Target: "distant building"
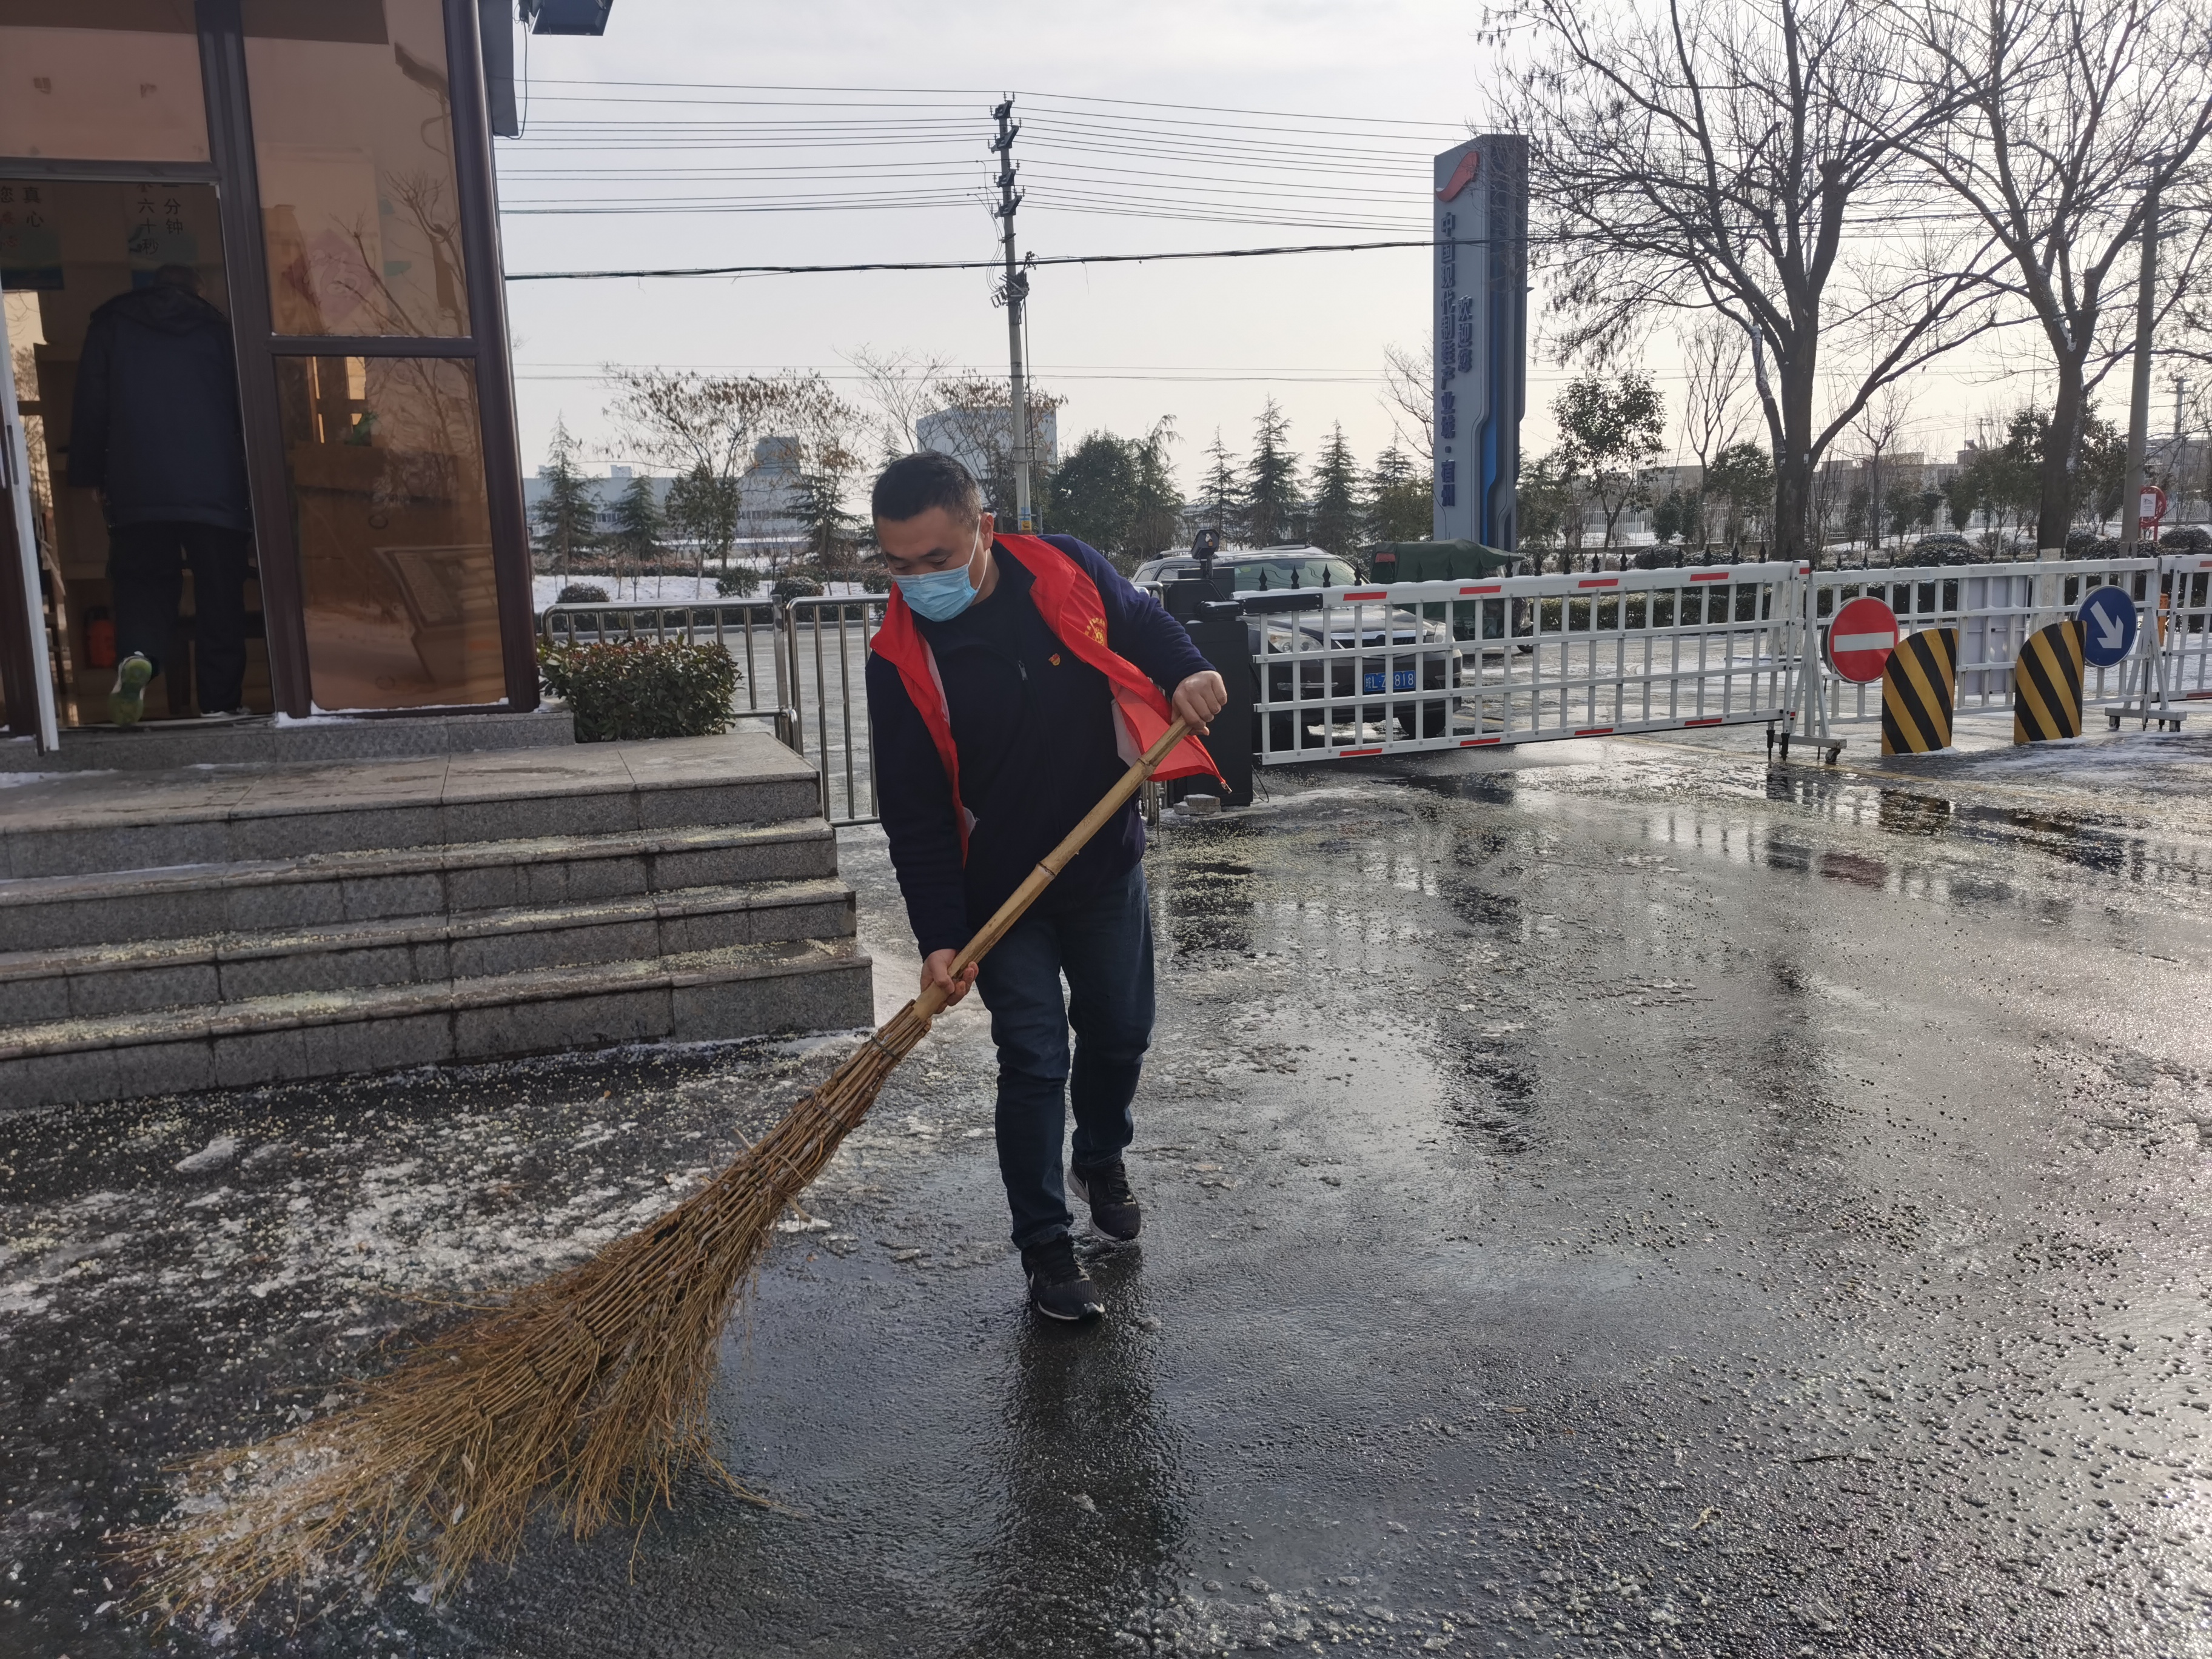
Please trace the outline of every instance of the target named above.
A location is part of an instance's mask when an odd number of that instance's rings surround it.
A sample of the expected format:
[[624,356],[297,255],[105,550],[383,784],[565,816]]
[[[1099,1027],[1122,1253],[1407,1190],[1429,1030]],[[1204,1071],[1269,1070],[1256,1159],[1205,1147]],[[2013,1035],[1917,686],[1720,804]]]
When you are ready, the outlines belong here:
[[[752,463],[738,477],[738,548],[780,547],[804,538],[806,532],[796,513],[801,487],[799,439],[773,434],[756,442]],[[611,533],[616,527],[617,505],[635,478],[644,475],[652,486],[658,507],[665,514],[674,477],[642,473],[629,465],[614,464],[605,477],[588,476],[582,482],[595,510],[593,529],[599,533]],[[534,524],[538,505],[548,495],[547,469],[540,467],[537,476],[524,479],[525,501]]]
[[[638,473],[632,467],[618,465],[612,466],[607,477],[588,477],[582,480],[586,495],[594,505],[594,532],[611,534],[616,526],[615,507]],[[550,488],[546,481],[547,468],[541,467],[536,476],[524,478],[525,504],[534,526],[539,504],[545,499]],[[658,505],[665,512],[672,477],[647,475]]]
[[[1007,406],[992,408],[942,410],[922,417],[916,426],[916,437],[922,448],[953,456],[981,480],[1000,471],[1002,458],[1010,453],[1013,423]],[[1042,475],[1056,467],[1058,460],[1056,411],[1048,410],[1031,419],[1041,442],[1042,453],[1033,456],[1032,488],[1041,488]]]
[[742,547],[781,547],[804,539],[808,532],[798,513],[803,491],[800,440],[789,434],[769,434],[756,442],[752,463],[738,478],[739,502],[738,540]]

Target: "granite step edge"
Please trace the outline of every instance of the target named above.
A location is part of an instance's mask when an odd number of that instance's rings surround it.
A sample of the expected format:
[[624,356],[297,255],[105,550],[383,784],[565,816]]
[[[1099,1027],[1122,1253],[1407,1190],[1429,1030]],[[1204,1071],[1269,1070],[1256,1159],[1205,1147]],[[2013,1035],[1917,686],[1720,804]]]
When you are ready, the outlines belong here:
[[400,916],[309,927],[149,939],[129,944],[71,945],[0,952],[0,985],[64,975],[86,975],[187,966],[214,966],[316,952],[390,948],[638,921],[663,921],[799,906],[817,906],[850,898],[853,889],[840,878],[776,879],[672,890],[620,899],[419,916]]
[[533,970],[432,984],[402,985],[337,992],[300,993],[196,1009],[53,1022],[0,1036],[0,1064],[99,1051],[184,1042],[204,1042],[262,1034],[437,1015],[589,995],[665,990],[870,969],[872,959],[852,940],[795,940],[775,946],[737,946],[648,959]]
[[445,844],[426,848],[356,849],[301,854],[294,858],[152,866],[147,868],[0,878],[0,907],[159,895],[179,891],[420,874],[557,860],[655,855],[835,838],[835,830],[819,817],[730,826],[692,826],[672,830],[616,831]]

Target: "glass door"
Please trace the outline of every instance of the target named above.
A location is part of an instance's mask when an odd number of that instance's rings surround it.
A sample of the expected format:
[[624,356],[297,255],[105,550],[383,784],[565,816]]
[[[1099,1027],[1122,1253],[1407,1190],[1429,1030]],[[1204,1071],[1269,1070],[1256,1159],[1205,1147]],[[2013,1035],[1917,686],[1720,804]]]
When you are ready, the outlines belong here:
[[33,494],[30,447],[27,441],[20,392],[33,362],[27,341],[20,356],[15,342],[15,298],[0,307],[0,355],[4,355],[8,371],[0,376],[0,714],[11,734],[34,738],[41,753],[52,750],[58,743],[58,720],[46,631],[39,503]]

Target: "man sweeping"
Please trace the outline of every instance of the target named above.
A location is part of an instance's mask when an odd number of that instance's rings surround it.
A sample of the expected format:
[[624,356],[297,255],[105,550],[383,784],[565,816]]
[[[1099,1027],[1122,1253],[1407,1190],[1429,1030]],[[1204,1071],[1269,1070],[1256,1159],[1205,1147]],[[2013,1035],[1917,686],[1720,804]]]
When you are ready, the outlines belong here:
[[[1072,538],[999,535],[974,477],[956,459],[927,451],[893,461],[873,486],[873,524],[895,586],[866,669],[881,822],[923,962],[922,985],[939,984],[957,1002],[975,983],[989,1011],[1000,1061],[995,1127],[1000,1162],[1032,1304],[1046,1317],[1076,1322],[1103,1313],[1103,1302],[1073,1248],[1070,1194],[1086,1204],[1095,1231],[1120,1243],[1137,1237],[1142,1216],[1122,1160],[1134,1132],[1131,1109],[1154,1018],[1153,959],[1140,819],[1133,804],[1091,840],[990,954],[954,983],[948,969],[959,948],[1177,715],[1202,734],[1226,702],[1225,687],[1180,625],[1091,548]],[[1214,774],[1203,746],[1192,738],[1171,751],[1156,777]],[[1065,1181],[1061,1164],[1069,1104],[1076,1124]]]

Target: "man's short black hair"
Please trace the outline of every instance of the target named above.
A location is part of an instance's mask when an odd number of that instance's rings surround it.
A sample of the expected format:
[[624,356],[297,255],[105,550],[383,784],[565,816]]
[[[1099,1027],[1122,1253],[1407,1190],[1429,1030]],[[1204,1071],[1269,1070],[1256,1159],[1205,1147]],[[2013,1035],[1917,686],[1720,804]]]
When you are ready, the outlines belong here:
[[973,476],[957,459],[942,453],[925,450],[899,458],[890,464],[878,477],[872,493],[872,515],[877,520],[903,523],[934,507],[943,507],[956,521],[974,525],[983,509],[982,492]]

